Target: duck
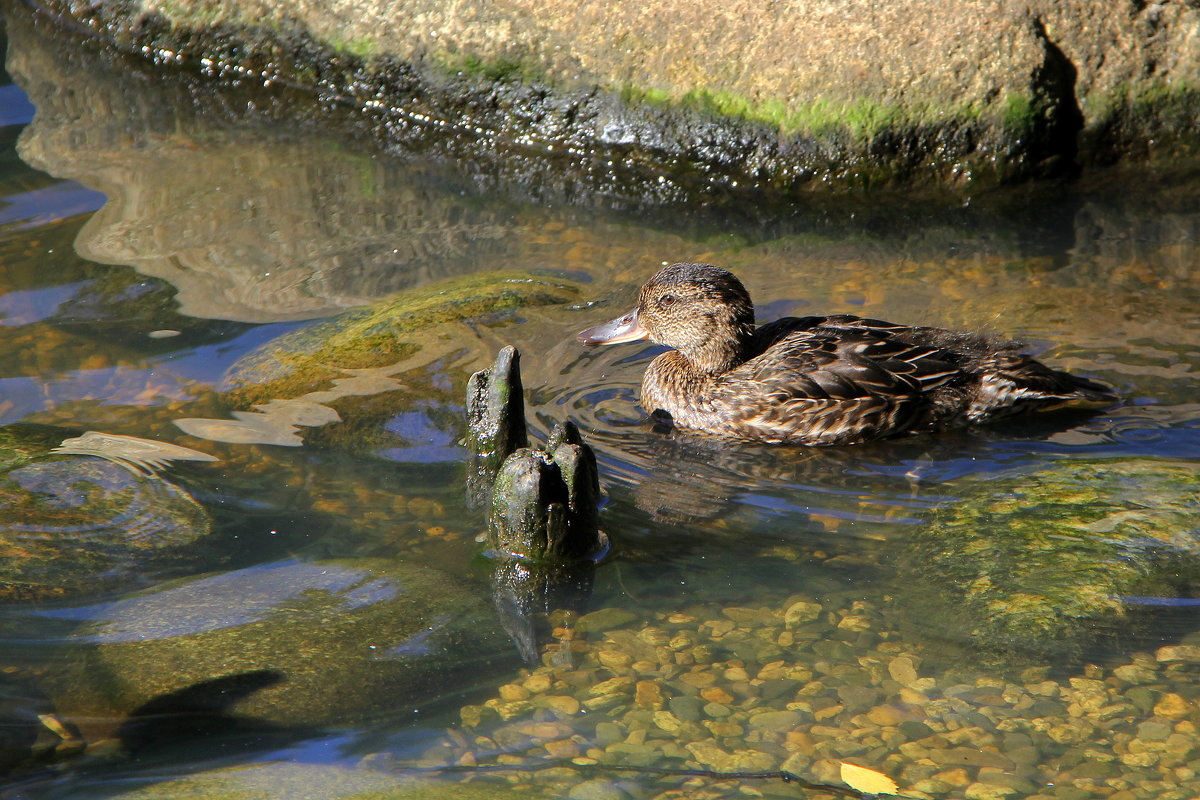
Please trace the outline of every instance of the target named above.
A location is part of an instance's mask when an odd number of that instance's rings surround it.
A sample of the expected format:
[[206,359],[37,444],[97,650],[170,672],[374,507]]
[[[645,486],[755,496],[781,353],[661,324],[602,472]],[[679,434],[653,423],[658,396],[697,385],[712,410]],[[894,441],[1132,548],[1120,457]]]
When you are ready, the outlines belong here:
[[688,431],[741,441],[804,445],[843,445],[982,424],[1016,415],[1067,407],[1100,409],[1118,400],[1111,386],[1051,368],[1021,351],[1021,343],[980,333],[899,324],[847,314],[782,318],[757,327],[752,299],[740,280],[730,271],[711,264],[677,263],[662,268],[641,287],[634,311],[578,333],[577,341],[590,346],[647,340],[672,348],[654,358],[644,372],[640,403],[653,418]]

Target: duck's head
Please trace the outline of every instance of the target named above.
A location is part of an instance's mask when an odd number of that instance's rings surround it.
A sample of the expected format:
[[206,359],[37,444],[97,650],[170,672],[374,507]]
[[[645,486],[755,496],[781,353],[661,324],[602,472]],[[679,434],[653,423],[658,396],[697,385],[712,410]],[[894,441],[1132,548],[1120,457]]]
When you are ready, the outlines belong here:
[[582,331],[577,337],[580,342],[590,345],[609,344],[647,339],[676,349],[702,371],[716,374],[729,369],[744,360],[746,348],[754,332],[754,314],[752,302],[744,286],[732,273],[718,267],[705,264],[677,263],[659,270],[640,290],[637,307],[631,312],[608,323]]

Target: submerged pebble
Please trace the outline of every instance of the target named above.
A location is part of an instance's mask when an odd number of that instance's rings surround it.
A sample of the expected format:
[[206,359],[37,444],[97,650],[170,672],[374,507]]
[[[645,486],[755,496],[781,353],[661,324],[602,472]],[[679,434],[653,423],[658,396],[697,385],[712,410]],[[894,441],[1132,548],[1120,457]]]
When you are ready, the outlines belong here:
[[[1073,674],[1060,674],[1051,665],[1030,667],[1011,675],[972,665],[935,666],[924,651],[885,627],[879,610],[868,602],[794,596],[777,608],[698,607],[638,620],[631,612],[609,608],[588,614],[572,640],[557,644],[540,665],[500,688],[492,699],[461,709],[463,729],[451,731],[447,749],[453,763],[504,764],[522,768],[522,784],[537,796],[631,796],[648,798],[731,797],[784,790],[780,784],[642,775],[631,788],[617,782],[626,772],[605,773],[603,767],[689,768],[726,772],[787,770],[811,781],[838,783],[842,760],[894,778],[905,797],[980,800],[1087,800],[1183,800],[1200,796],[1200,653],[1189,642],[1131,655],[1128,663],[1107,667],[1087,665]],[[508,780],[482,774],[474,780]],[[552,769],[574,764],[575,772]]]

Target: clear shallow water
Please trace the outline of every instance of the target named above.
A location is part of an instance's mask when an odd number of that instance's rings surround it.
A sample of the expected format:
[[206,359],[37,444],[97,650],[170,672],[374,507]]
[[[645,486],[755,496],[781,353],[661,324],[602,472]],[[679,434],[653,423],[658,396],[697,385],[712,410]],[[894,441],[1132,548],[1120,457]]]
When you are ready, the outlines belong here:
[[[0,423],[33,422],[161,439],[212,453],[220,462],[172,467],[170,474],[212,512],[215,532],[188,562],[148,568],[127,587],[191,610],[182,615],[119,622],[167,644],[137,656],[80,654],[76,648],[133,607],[125,592],[0,609],[0,659],[12,681],[3,695],[17,720],[52,708],[91,744],[88,758],[25,781],[13,797],[107,796],[233,763],[365,766],[388,779],[464,758],[527,757],[527,742],[495,731],[499,722],[564,724],[551,741],[581,740],[556,752],[587,760],[611,732],[594,721],[603,713],[632,741],[636,722],[599,706],[593,716],[534,710],[458,732],[459,705],[481,703],[526,678],[490,600],[487,565],[475,541],[482,519],[462,508],[461,383],[507,342],[522,349],[529,414],[538,437],[563,418],[577,421],[599,457],[613,557],[597,569],[586,609],[622,608],[633,616],[593,632],[587,646],[636,652],[623,632],[694,626],[724,618],[773,638],[760,653],[723,634],[687,667],[715,658],[726,672],[775,662],[851,665],[918,654],[932,699],[984,680],[1037,686],[1027,672],[1051,665],[1058,681],[1111,679],[1114,693],[1137,685],[1106,672],[1195,635],[1195,563],[1200,281],[1195,266],[1200,232],[1196,175],[1109,176],[1084,187],[1036,187],[953,205],[885,197],[780,210],[626,209],[600,198],[490,185],[475,165],[447,163],[400,144],[386,151],[351,131],[291,123],[285,109],[304,100],[154,76],[61,40],[13,10],[9,25],[8,84],[0,88]],[[816,451],[716,444],[655,429],[635,404],[642,369],[656,350],[638,345],[584,351],[572,334],[627,310],[639,285],[664,260],[707,260],[734,268],[759,302],[759,317],[842,311],[915,323],[990,329],[1025,340],[1049,362],[1113,383],[1125,403],[1091,419],[1023,421],[985,431]],[[383,440],[332,425],[311,427],[299,449],[187,437],[176,420],[232,417],[222,376],[248,352],[308,321],[445,278],[496,268],[545,271],[581,282],[580,301],[445,331],[406,375]],[[1099,612],[1057,632],[1050,644],[948,616],[945,598],[997,603],[1008,596],[954,592],[984,580],[1003,587],[1030,551],[984,552],[980,544],[1021,522],[1000,505],[987,506],[967,537],[934,511],[1010,497],[1065,507],[1064,515],[1108,503],[1129,517],[1128,495],[1145,498],[1147,529],[1165,537],[1128,618]],[[147,742],[195,732],[176,704],[152,733],[125,730],[91,685],[109,674],[127,681],[130,709],[168,693],[140,665],[163,663],[182,674],[202,647],[242,653],[254,639],[208,645],[195,637],[223,626],[205,603],[224,601],[240,624],[258,608],[312,611],[322,630],[347,626],[344,638],[307,642],[292,630],[271,646],[312,668],[289,682],[330,693],[297,700],[265,676],[230,690],[242,703],[200,740],[154,749]],[[992,779],[985,764],[899,762],[899,740],[857,750],[824,742],[871,740],[850,722],[853,705],[829,678],[828,691],[850,709],[818,718],[831,730],[775,741],[752,726],[713,738],[726,753],[758,750],[824,781],[837,755],[890,772],[914,792],[955,798]],[[1112,743],[1114,725],[1038,749],[1035,761],[1001,769],[1025,780],[1011,795],[1100,796],[1168,781],[1184,782],[1197,754],[1143,764]],[[376,609],[441,632],[468,625],[460,660],[420,686],[360,669],[380,652],[419,656],[439,646],[419,633],[391,632],[363,610]],[[1197,712],[1154,711],[1169,694],[1194,704],[1186,670],[1163,667],[1149,683],[1150,703],[1124,711],[1128,730],[1158,719],[1182,736]],[[801,594],[847,625],[772,628],[723,609],[791,609]],[[987,726],[946,722],[918,700],[871,677],[881,705],[918,709],[940,735]],[[1080,586],[1146,554],[1134,547],[1079,559]],[[416,607],[386,607],[413,585],[463,601],[426,619]],[[572,790],[570,776],[521,773],[522,790],[560,796]],[[622,774],[620,790],[640,798],[678,790],[651,777]],[[662,693],[681,692],[671,668],[635,670]],[[605,655],[588,679],[626,675],[623,659]],[[1091,777],[1070,772],[1087,753],[1116,770]],[[796,643],[809,635],[850,649],[802,651]],[[951,744],[1010,752],[975,733]],[[693,796],[734,796],[737,788],[705,783]],[[679,766],[687,760],[660,747],[650,765]],[[726,770],[758,761],[708,759],[698,764]],[[755,704],[784,709],[789,697],[755,694]],[[1076,795],[1045,787],[1060,773]],[[1124,464],[1114,475],[1097,475],[1094,464]],[[440,578],[386,570],[434,569]]]

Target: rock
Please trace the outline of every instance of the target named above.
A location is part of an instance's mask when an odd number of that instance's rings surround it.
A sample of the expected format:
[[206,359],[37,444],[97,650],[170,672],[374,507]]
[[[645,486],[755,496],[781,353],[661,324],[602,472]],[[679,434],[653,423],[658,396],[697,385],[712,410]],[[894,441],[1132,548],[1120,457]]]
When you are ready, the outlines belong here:
[[[1200,488],[1194,467],[1184,462],[1146,458],[1115,461],[1074,462],[1069,466],[1053,466],[1009,480],[967,480],[954,486],[960,501],[940,508],[910,543],[903,572],[924,579],[899,582],[899,591],[928,582],[942,589],[912,598],[913,607],[938,620],[937,636],[970,640],[982,654],[1001,662],[1015,652],[1033,652],[1058,659],[1077,653],[1101,621],[1113,624],[1127,613],[1122,597],[1174,592],[1171,574],[1197,568],[1195,531],[1200,515],[1191,499]],[[1167,568],[1155,554],[1162,548],[1179,553],[1180,561]],[[1167,655],[1186,655],[1184,651],[1168,651]]]
[[570,800],[627,800],[631,796],[612,781],[598,778],[578,783],[570,789],[566,796]]
[[788,606],[784,613],[784,623],[786,627],[793,628],[803,624],[817,620],[821,614],[822,606],[818,603],[802,601],[797,601]]
[[244,718],[290,726],[360,722],[436,698],[451,674],[511,665],[508,642],[493,624],[490,608],[471,590],[437,571],[389,560],[346,560],[310,563],[286,561],[163,584],[146,593],[107,603],[63,644],[62,666],[46,689],[57,705],[104,736],[137,708],[146,711],[146,733],[139,733],[137,718],[125,724],[125,735],[150,736],[158,715],[191,714],[207,719]]
[[978,782],[968,785],[964,791],[964,797],[968,800],[1003,800],[1019,793],[1016,789],[1005,785]]
[[[464,349],[458,328],[465,322],[489,318],[495,323],[523,308],[564,303],[577,296],[578,287],[571,281],[515,271],[493,271],[447,280],[394,295],[366,308],[349,311],[280,335],[243,357],[229,369],[223,379],[224,400],[235,410],[234,419],[184,418],[175,423],[187,433],[210,440],[297,446],[305,442],[376,454],[411,447],[418,443],[400,430],[418,429],[417,439],[437,438],[432,429],[453,443],[461,434],[461,428],[429,416],[429,407],[457,406],[465,393],[469,360],[458,358],[453,369],[442,364],[447,357]],[[403,414],[411,415],[402,429],[385,424]],[[442,460],[458,459],[458,449],[447,447]]]
[[[542,150],[586,152],[591,163],[620,160],[626,170],[647,173],[660,163],[674,163],[681,174],[701,177],[702,194],[742,187],[818,190],[935,183],[983,185],[1034,175],[1069,174],[1075,162],[1105,163],[1125,153],[1189,152],[1196,140],[1195,92],[1175,88],[1200,85],[1193,43],[1197,11],[1186,3],[1135,4],[1115,11],[1098,0],[1032,0],[1000,10],[984,0],[947,4],[931,0],[909,0],[882,8],[858,1],[846,7],[807,0],[786,8],[752,2],[575,5],[526,1],[497,6],[478,0],[447,6],[428,0],[394,8],[379,0],[364,0],[333,10],[313,0],[245,0],[223,6],[218,29],[207,9],[147,0],[127,4],[109,0],[88,11],[65,0],[51,0],[50,9],[136,52],[166,48],[190,61],[260,66],[288,81],[320,73],[335,94],[376,99],[381,135],[391,106],[449,127],[465,114],[489,138],[527,142],[518,157],[529,160]],[[657,191],[663,198],[690,199],[683,178]],[[598,189],[615,184],[605,172],[592,179]],[[566,170],[578,181],[589,180],[589,170]]]
[[624,627],[637,620],[637,615],[627,610],[614,607],[609,607],[584,614],[578,618],[575,625],[576,630],[582,633],[593,632],[603,632]]
[[698,722],[702,716],[702,703],[694,697],[673,697],[668,701],[668,705],[672,713],[680,720],[684,722]]
[[1154,715],[1168,719],[1182,719],[1190,715],[1196,708],[1196,704],[1186,699],[1177,693],[1166,693],[1153,708]]
[[1171,734],[1173,729],[1171,724],[1162,720],[1156,720],[1152,719],[1141,723],[1137,727],[1137,735],[1139,739],[1146,741],[1165,741]]
[[920,716],[912,712],[889,705],[883,705],[872,708],[866,715],[871,722],[881,726],[897,726],[904,722],[919,720]]
[[8,602],[62,599],[142,585],[155,573],[187,564],[196,559],[196,546],[212,530],[210,517],[188,492],[166,479],[139,458],[213,460],[211,456],[167,443],[91,432],[79,437],[76,432],[42,425],[15,424],[0,428],[0,599]]
[[1155,659],[1160,662],[1169,663],[1175,662],[1194,663],[1200,663],[1200,645],[1179,645],[1175,646],[1164,646],[1155,651]]
[[1117,667],[1113,670],[1113,675],[1124,683],[1134,685],[1151,683],[1155,681],[1157,677],[1156,671],[1150,665],[1136,664],[1130,664]]
[[292,762],[270,762],[262,764],[242,765],[208,770],[180,777],[131,778],[121,784],[127,788],[109,796],[114,800],[191,800],[202,797],[230,800],[259,800],[266,797],[294,800],[329,800],[333,798],[385,798],[395,800],[517,800],[527,794],[498,784],[443,784],[436,778],[427,779],[391,775],[375,769],[342,767]]
[[656,726],[669,733],[678,732],[682,726],[682,721],[669,711],[662,710],[654,712],[653,721]]
[[929,757],[937,764],[943,766],[960,766],[993,767],[1003,769],[1013,769],[1013,763],[1008,757],[996,752],[968,747],[958,747],[946,749],[934,749],[929,752]]
[[801,720],[801,715],[794,711],[764,711],[750,715],[748,725],[752,728],[771,732],[782,733],[798,725]]
[[902,686],[909,687],[918,679],[915,662],[910,656],[899,656],[888,662],[888,671],[893,680],[894,680]]
[[571,716],[579,713],[581,705],[579,701],[573,697],[565,695],[549,695],[539,699],[536,704],[554,711],[562,715]]

